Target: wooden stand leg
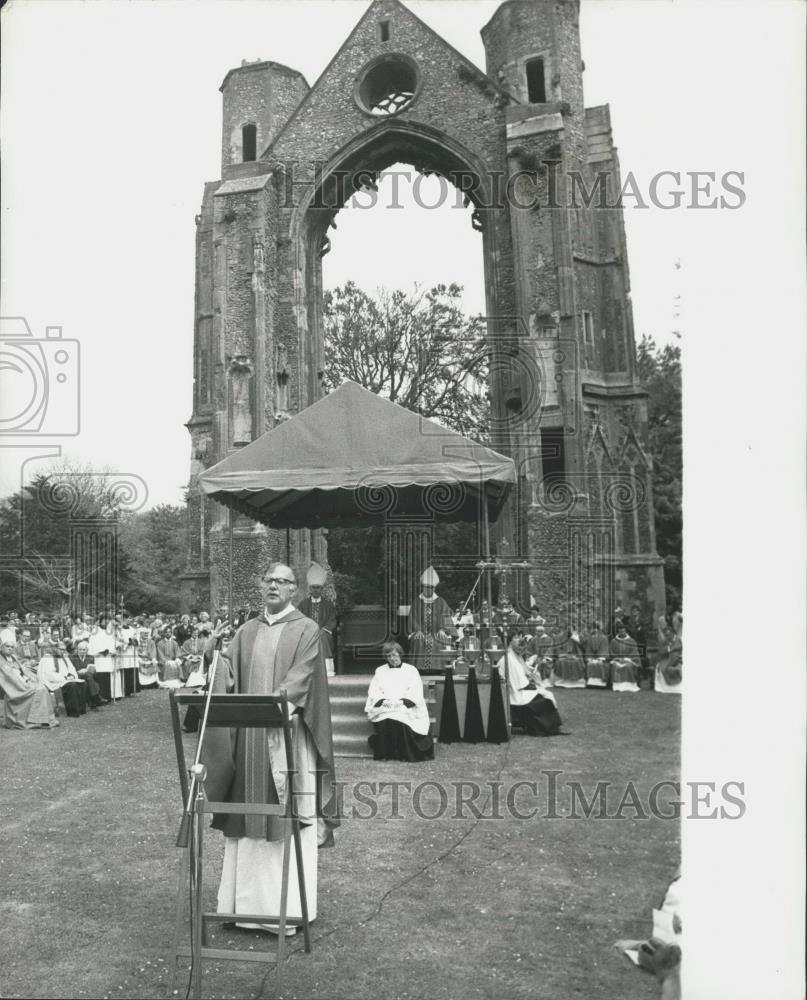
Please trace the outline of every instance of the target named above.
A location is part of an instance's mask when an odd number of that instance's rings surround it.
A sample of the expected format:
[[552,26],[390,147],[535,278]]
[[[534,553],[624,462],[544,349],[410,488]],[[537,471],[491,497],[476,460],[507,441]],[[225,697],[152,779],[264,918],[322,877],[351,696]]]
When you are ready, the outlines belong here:
[[295,818],[293,822],[293,834],[301,907],[302,924],[304,937],[304,951],[311,952],[310,930],[304,870],[299,820]]
[[194,845],[193,888],[193,942],[194,952],[193,959],[192,994],[195,1000],[200,1000],[201,992],[203,933],[204,924],[202,895],[203,891],[202,879],[203,865],[202,860],[203,830],[202,795],[197,797],[195,805],[192,839]]
[[189,849],[184,849],[179,856],[175,920],[173,942],[173,960],[169,988],[169,995],[172,996],[177,988],[178,972],[178,953],[181,945],[185,922],[184,917],[189,874]]

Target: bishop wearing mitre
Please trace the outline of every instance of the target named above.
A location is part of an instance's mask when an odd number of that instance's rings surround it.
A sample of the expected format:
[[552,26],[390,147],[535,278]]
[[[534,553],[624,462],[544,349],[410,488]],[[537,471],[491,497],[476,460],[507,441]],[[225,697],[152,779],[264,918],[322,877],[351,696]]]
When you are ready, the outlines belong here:
[[439,576],[431,565],[421,575],[421,592],[410,608],[408,630],[410,656],[415,666],[422,672],[440,669],[440,663],[435,654],[439,646],[450,642],[449,630],[452,626],[452,613],[449,604],[435,592],[439,582]]
[[326,572],[320,564],[313,562],[306,575],[309,594],[298,606],[298,610],[307,617],[313,620],[320,628],[320,643],[328,677],[334,675],[334,661],[335,635],[338,623],[336,605],[323,595],[326,580]]

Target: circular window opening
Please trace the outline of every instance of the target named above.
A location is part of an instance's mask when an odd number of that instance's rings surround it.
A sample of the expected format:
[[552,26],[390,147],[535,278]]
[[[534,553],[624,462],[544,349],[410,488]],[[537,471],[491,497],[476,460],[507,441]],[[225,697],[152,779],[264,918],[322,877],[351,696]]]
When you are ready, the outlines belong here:
[[418,88],[419,76],[415,63],[404,56],[383,57],[363,73],[358,83],[355,96],[362,109],[371,114],[379,116],[389,116],[404,110],[412,101]]

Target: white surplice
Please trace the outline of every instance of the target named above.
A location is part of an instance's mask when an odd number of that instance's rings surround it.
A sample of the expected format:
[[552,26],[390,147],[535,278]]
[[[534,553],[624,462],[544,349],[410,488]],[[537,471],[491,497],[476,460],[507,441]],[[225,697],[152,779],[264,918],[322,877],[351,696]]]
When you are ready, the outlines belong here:
[[[371,722],[379,722],[385,719],[393,719],[406,725],[417,735],[426,735],[429,731],[430,719],[424,697],[422,679],[416,667],[407,663],[403,663],[398,667],[393,668],[388,663],[378,667],[370,683],[365,710]],[[403,703],[403,698],[413,702],[414,708],[407,708]],[[375,708],[376,702],[383,699],[384,705]]]
[[[507,654],[508,693],[511,706],[522,706],[530,703],[538,695],[550,701],[556,706],[556,700],[550,689],[536,676],[529,677],[525,662],[521,656],[510,649]],[[505,678],[505,658],[504,656],[495,664],[501,676]],[[527,687],[531,680],[537,685],[535,689]]]

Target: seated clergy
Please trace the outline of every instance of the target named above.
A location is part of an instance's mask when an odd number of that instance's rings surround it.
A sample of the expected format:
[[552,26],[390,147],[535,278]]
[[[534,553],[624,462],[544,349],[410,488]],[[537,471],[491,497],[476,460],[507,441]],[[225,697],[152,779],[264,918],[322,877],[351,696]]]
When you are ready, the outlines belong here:
[[141,689],[146,688],[156,689],[159,681],[156,641],[147,627],[139,629],[138,648],[138,685]]
[[16,654],[21,661],[25,662],[30,661],[33,665],[35,669],[40,657],[40,650],[31,632],[30,628],[24,627],[19,637],[16,648]]
[[326,573],[322,566],[315,562],[309,568],[306,578],[310,595],[300,602],[298,609],[302,614],[316,622],[320,628],[320,642],[328,676],[334,676],[334,662],[335,634],[338,624],[336,607],[332,601],[322,595],[326,581]]
[[85,681],[79,678],[75,668],[68,658],[61,643],[53,643],[43,647],[38,669],[39,680],[52,692],[61,691],[67,715],[71,717],[78,717],[87,711],[87,687]]
[[610,675],[609,657],[610,647],[608,637],[603,633],[600,623],[594,621],[591,626],[590,633],[584,644],[584,648],[586,663],[586,686],[604,688],[608,686]]
[[387,662],[377,668],[370,683],[365,710],[376,731],[368,741],[374,753],[374,760],[400,760],[413,762],[433,759],[433,740],[430,734],[430,719],[424,697],[422,680],[416,668],[410,664],[402,662],[403,650],[397,642],[388,642],[381,648]]
[[658,624],[658,636],[659,644],[662,654],[655,667],[655,690],[660,693],[682,693],[682,620],[676,621],[677,629],[669,628],[663,615],[659,617]]
[[524,727],[528,735],[547,737],[559,734],[562,723],[553,694],[536,675],[530,678],[524,658],[525,646],[524,638],[517,634],[512,639],[509,645],[507,657],[502,657],[496,665],[502,678],[507,677],[508,691],[513,723]]
[[186,678],[185,683],[187,687],[204,687],[206,679],[203,661],[205,649],[209,636],[209,628],[197,625],[192,636],[183,643],[180,652],[183,664],[183,674]]
[[55,715],[55,698],[40,681],[31,678],[24,670],[21,662],[14,653],[14,644],[6,640],[0,641],[0,688],[3,694],[3,707],[5,718],[5,727],[10,729],[45,728],[55,727],[59,725]]
[[534,634],[523,642],[523,655],[528,658],[529,666],[534,669],[547,686],[551,687],[553,682],[554,652],[554,641],[546,630],[544,619],[539,616],[528,620],[529,625]]
[[156,653],[158,662],[160,678],[159,683],[161,687],[178,687],[182,686],[184,679],[181,652],[169,624],[163,627],[162,636],[156,643]]
[[102,695],[97,679],[93,658],[88,652],[88,642],[85,638],[77,643],[74,653],[70,655],[70,660],[77,676],[85,681],[87,688],[87,699],[90,708],[94,710],[107,702]]
[[578,630],[574,628],[566,630],[566,638],[557,648],[557,654],[554,667],[554,686],[566,688],[584,688],[586,684],[586,678],[583,654],[583,649]]
[[613,690],[617,692],[637,692],[639,688],[637,682],[637,678],[640,665],[640,656],[637,644],[628,634],[626,626],[622,623],[616,625],[617,633],[610,643],[611,665],[611,685]]

